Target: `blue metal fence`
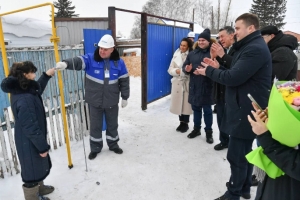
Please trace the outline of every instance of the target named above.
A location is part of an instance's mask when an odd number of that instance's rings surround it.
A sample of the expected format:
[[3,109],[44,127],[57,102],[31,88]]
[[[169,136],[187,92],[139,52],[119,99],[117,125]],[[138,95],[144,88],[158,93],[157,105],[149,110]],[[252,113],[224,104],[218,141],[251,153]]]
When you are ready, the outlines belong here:
[[98,45],[98,43],[101,37],[106,34],[110,34],[111,36],[111,30],[107,30],[93,29],[83,29],[84,37],[84,47],[85,53],[93,53],[97,47]]
[[185,37],[191,29],[163,25],[155,24],[148,24],[147,39],[147,45],[148,43],[147,52],[147,102],[149,103],[153,101],[163,97],[171,93],[171,83],[170,81],[171,77],[167,71],[169,67],[174,51],[179,47],[181,39]]

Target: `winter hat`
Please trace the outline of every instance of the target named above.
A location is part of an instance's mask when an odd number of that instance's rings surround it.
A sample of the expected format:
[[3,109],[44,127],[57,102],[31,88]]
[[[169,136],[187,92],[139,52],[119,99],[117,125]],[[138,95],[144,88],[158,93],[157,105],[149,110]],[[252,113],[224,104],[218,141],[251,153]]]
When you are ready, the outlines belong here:
[[210,42],[211,34],[210,30],[209,29],[205,29],[202,33],[199,34],[198,39],[200,38],[204,38],[205,39],[209,42]]
[[271,26],[267,26],[261,29],[261,35],[267,35],[274,34],[274,35],[278,34],[279,31],[277,27],[275,26],[269,25]]

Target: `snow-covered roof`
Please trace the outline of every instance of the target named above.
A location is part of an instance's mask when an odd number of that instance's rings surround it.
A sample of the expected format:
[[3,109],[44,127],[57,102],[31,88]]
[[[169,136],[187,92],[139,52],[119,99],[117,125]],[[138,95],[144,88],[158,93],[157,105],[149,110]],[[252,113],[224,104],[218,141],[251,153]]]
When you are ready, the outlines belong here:
[[15,35],[19,37],[31,37],[38,38],[47,35],[52,35],[51,22],[49,21],[45,21],[37,19],[31,18],[25,18],[20,16],[16,16],[11,15],[2,17],[3,28],[5,33],[10,33]]
[[[174,21],[162,19],[159,19],[158,22],[161,22],[167,25],[175,26],[180,27],[189,28],[190,26],[189,24],[185,23],[177,22],[175,23]],[[195,34],[199,33],[202,33],[204,29],[202,26],[201,26],[196,22],[194,22],[194,28],[193,32],[197,33]]]
[[2,23],[4,35],[5,39],[8,43],[7,47],[22,47],[43,46],[51,46],[50,38],[52,34],[51,23],[52,22],[38,19],[30,18],[18,15],[10,15],[2,17]]

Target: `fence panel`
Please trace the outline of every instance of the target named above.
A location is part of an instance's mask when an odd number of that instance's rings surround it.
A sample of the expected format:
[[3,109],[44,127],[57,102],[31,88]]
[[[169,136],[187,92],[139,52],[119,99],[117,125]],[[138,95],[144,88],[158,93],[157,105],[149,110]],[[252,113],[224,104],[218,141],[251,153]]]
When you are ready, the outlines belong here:
[[150,24],[149,22],[148,27],[147,36],[147,45],[148,43],[147,52],[147,103],[149,103],[170,94],[171,90],[171,77],[167,71],[169,67],[174,52],[179,46],[181,39],[185,37],[190,30],[191,29],[157,24]]

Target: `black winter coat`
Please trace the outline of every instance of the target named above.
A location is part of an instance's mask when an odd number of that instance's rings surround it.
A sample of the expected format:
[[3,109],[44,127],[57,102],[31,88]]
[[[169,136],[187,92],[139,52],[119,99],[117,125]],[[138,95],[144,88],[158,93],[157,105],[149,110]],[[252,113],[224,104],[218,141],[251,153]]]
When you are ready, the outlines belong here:
[[[189,53],[184,63],[182,68],[183,72],[190,75],[189,91],[189,95],[188,102],[192,105],[198,106],[207,105],[212,105],[213,103],[213,81],[210,79],[204,76],[200,75],[196,75],[193,73],[200,65],[201,67],[201,63],[205,57],[210,58],[210,48],[204,49],[200,49],[198,46],[197,48]],[[192,69],[190,72],[186,72],[185,67],[190,64],[192,64]]]
[[257,193],[255,200],[299,200],[300,198],[300,145],[298,146],[298,150],[290,147],[285,146],[273,139],[270,132],[267,132],[257,137],[258,141],[264,150],[264,154],[281,169],[284,171],[285,175],[279,177],[275,179],[270,178],[266,176],[262,184],[258,184]]
[[255,31],[241,40],[235,43],[232,48],[236,49],[230,69],[216,69],[210,66],[207,67],[206,72],[206,76],[219,83],[226,85],[225,100],[225,113],[222,120],[221,130],[230,135],[231,136],[243,139],[253,139],[257,136],[253,132],[247,117],[253,109],[251,102],[247,96],[249,92],[262,108],[266,108],[267,107],[271,86],[271,77],[272,69],[271,56],[266,44],[261,36],[260,31]]
[[48,81],[52,77],[50,77],[44,73],[43,74],[38,81],[30,81],[28,89],[24,90],[20,87],[18,79],[10,76],[4,79],[1,84],[1,89],[7,93],[11,93],[11,106],[15,121],[15,141],[17,152],[21,167],[21,174],[23,182],[30,183],[38,182],[44,180],[50,172],[51,166],[51,161],[49,155],[44,158],[39,155],[46,152],[50,149],[50,147],[47,142],[46,133],[47,135],[47,125],[45,112],[41,96],[46,86]]
[[[228,53],[223,56],[222,58],[218,57],[216,58],[220,65],[226,68],[227,69],[229,69],[231,65],[233,56],[236,50],[233,48],[231,48]],[[220,100],[225,101],[225,90],[226,86],[216,82],[214,82],[214,99],[216,100]]]
[[273,67],[272,76],[272,80],[273,82],[275,75],[278,80],[289,80],[296,79],[297,75],[298,63],[298,59],[297,57],[293,51],[294,50],[296,49],[298,45],[297,38],[291,35],[284,34],[280,31],[272,40],[268,42],[268,46],[271,53],[272,59],[272,69]]

